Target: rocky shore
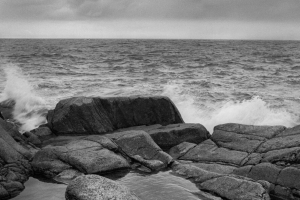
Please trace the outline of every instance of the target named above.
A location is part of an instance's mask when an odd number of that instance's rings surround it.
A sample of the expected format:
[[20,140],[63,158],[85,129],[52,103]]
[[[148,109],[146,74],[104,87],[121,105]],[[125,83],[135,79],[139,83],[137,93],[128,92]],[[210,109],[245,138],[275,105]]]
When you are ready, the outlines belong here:
[[211,135],[202,124],[193,124],[185,123],[176,107],[169,98],[161,96],[153,97],[130,97],[100,98],[76,97],[59,101],[54,110],[50,110],[47,117],[48,123],[22,135],[17,130],[17,126],[9,120],[12,116],[13,103],[1,103],[0,108],[0,171],[0,199],[6,200],[14,197],[24,190],[24,184],[30,176],[45,178],[68,184],[65,196],[67,200],[88,200],[105,199],[136,200],[142,198],[124,186],[101,176],[119,170],[134,170],[149,174],[163,170],[172,170],[173,174],[190,180],[206,195],[206,199],[243,200],[282,200],[287,199],[296,200],[300,199],[300,126],[289,128],[281,126],[256,126],[237,124],[224,124],[216,126]]

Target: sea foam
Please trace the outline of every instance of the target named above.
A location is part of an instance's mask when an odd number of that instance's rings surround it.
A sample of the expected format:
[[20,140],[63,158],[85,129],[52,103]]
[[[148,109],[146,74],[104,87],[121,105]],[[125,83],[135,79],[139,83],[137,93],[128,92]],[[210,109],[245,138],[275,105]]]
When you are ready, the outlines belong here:
[[296,125],[299,121],[299,117],[283,108],[275,108],[269,103],[265,101],[259,96],[254,96],[250,99],[239,101],[232,101],[232,100],[216,103],[212,101],[201,104],[197,104],[194,96],[187,94],[183,94],[182,89],[179,85],[171,85],[166,86],[164,90],[163,95],[169,96],[172,99],[179,110],[183,118],[186,123],[199,123],[205,126],[211,134],[213,132],[213,128],[217,125],[227,123],[236,123],[252,125],[282,125],[287,127],[291,127]]
[[5,74],[6,80],[4,89],[0,97],[0,102],[8,100],[9,101],[14,101],[15,105],[13,111],[13,115],[15,120],[21,124],[20,132],[23,132],[31,130],[46,122],[46,118],[45,101],[34,92],[34,88],[32,84],[28,81],[28,77],[23,74],[21,69],[14,65],[7,65],[1,68]]

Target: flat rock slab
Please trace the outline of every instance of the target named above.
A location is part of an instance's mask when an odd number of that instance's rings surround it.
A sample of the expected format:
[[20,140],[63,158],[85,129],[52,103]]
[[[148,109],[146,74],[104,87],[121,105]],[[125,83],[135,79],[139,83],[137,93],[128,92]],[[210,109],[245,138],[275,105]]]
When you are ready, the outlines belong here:
[[173,173],[186,177],[196,183],[197,187],[200,189],[211,192],[211,193],[216,194],[222,198],[225,198],[231,200],[268,200],[270,199],[267,191],[261,184],[247,179],[243,179],[235,176],[229,175],[219,174],[214,172],[210,172],[192,165],[184,164],[179,164],[177,163],[172,166]]
[[37,153],[33,158],[32,165],[36,173],[44,175],[51,178],[55,176],[65,170],[73,168],[83,173],[100,173],[117,169],[127,168],[131,167],[125,158],[118,154],[113,151],[119,148],[111,141],[107,138],[103,136],[91,136],[84,139],[72,141],[66,145],[60,146],[50,146],[46,147]]
[[66,195],[65,193],[66,200],[122,200],[139,200],[139,198],[126,187],[111,180],[100,176],[94,175],[87,175],[78,177],[71,182],[68,186],[66,190]]
[[196,146],[196,144],[187,142],[182,142],[184,143],[181,143],[173,147],[169,150],[169,154],[175,159],[177,159],[181,157],[187,153],[188,151]]
[[[164,152],[162,150],[153,140],[149,135],[149,134],[143,131],[123,131],[125,132],[120,132],[112,134],[108,134],[107,137],[111,138],[122,150],[125,154],[132,158],[140,162],[142,161],[138,159],[143,159],[146,161],[151,161],[149,160],[156,161],[161,161],[162,165],[159,169],[167,167],[172,161],[173,160],[171,156]],[[145,167],[148,167],[153,170],[157,170],[157,166],[155,167],[151,165],[149,165]],[[144,162],[145,165],[148,162]]]
[[183,123],[181,116],[174,104],[169,98],[161,96],[151,97],[115,97],[107,98],[75,97],[63,100],[58,103],[53,111],[49,111],[48,116],[48,124],[51,130],[58,135],[65,134],[77,135],[90,134],[104,134],[118,129],[135,126],[159,124],[164,125],[179,123]]
[[239,151],[231,150],[230,150],[226,148],[219,148],[214,142],[209,139],[201,143],[187,152],[184,156],[180,157],[181,160],[189,160],[197,162],[212,162],[227,163],[233,165],[237,165],[237,166],[241,165],[242,161],[248,156],[248,153]]

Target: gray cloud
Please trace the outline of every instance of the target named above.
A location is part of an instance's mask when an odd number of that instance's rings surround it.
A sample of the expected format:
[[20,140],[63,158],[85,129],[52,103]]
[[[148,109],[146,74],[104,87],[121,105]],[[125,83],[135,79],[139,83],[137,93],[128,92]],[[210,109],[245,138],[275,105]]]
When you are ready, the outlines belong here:
[[86,20],[109,19],[149,19],[153,20],[158,19],[181,20],[228,20],[267,21],[287,21],[300,22],[300,0],[2,0],[0,3],[0,19],[5,20]]

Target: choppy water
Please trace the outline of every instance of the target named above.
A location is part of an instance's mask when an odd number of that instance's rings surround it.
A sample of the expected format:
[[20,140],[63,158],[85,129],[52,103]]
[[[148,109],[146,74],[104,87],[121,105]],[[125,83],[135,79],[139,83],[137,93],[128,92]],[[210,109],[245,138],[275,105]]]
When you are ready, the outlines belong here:
[[[230,122],[259,125],[278,125],[293,126],[300,123],[300,42],[290,41],[216,41],[194,40],[22,40],[12,40],[0,39],[0,87],[1,95],[0,100],[13,99],[17,102],[14,113],[15,118],[23,124],[22,130],[29,130],[46,120],[38,111],[44,108],[52,109],[58,101],[65,98],[75,96],[116,96],[139,95],[165,95],[170,97],[178,107],[185,121],[201,123],[211,132],[215,125]],[[197,199],[196,190],[193,185],[169,174],[161,173],[157,175],[146,177],[130,174],[122,179],[123,183],[140,195],[148,199],[187,199]],[[50,199],[57,200],[63,199],[64,186],[43,184],[32,179],[25,184],[27,188],[16,200]]]
[[2,99],[12,98],[17,100],[17,107],[15,113],[16,118],[24,124],[24,129],[30,129],[42,121],[41,117],[32,115],[29,120],[27,115],[24,115],[24,106],[26,111],[37,110],[42,107],[53,108],[58,100],[73,96],[116,96],[139,95],[167,95],[173,100],[181,112],[185,121],[201,123],[211,131],[215,125],[228,122],[262,125],[278,125],[293,126],[299,123],[300,103],[300,42],[294,41],[220,41],[198,40],[38,40],[13,40],[1,39],[0,44],[0,91],[2,91]]

